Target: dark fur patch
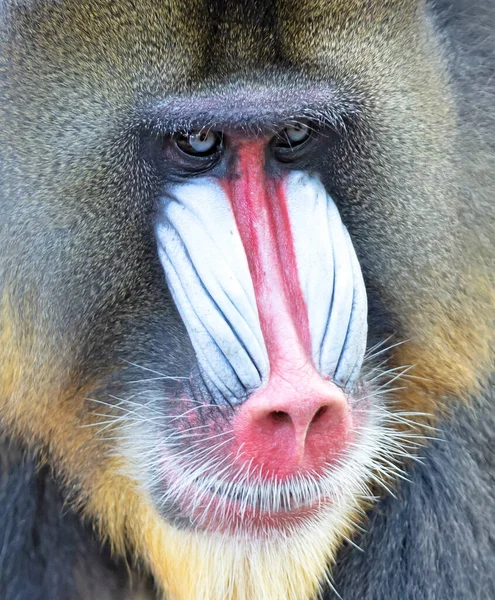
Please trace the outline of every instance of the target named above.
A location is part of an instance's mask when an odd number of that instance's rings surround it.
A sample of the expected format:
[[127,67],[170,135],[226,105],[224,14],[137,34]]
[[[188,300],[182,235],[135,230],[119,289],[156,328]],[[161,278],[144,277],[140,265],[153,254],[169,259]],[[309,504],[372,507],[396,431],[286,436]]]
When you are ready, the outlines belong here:
[[151,597],[153,587],[141,585],[137,574],[130,580],[130,571],[122,561],[112,560],[108,548],[95,539],[90,524],[84,525],[70,507],[65,505],[59,488],[51,476],[48,466],[37,470],[32,460],[10,443],[0,442],[0,597],[5,600],[144,600]]
[[[411,482],[400,482],[396,498],[388,497],[383,499],[371,515],[364,534],[356,539],[363,552],[349,546],[341,551],[334,573],[335,587],[344,600],[486,600],[495,598],[495,455],[492,450],[495,444],[495,417],[493,411],[493,396],[487,395],[476,400],[471,407],[458,407],[450,420],[443,423],[439,440],[421,453],[423,463],[412,465],[409,475]],[[324,598],[337,600],[337,596],[328,593]]]

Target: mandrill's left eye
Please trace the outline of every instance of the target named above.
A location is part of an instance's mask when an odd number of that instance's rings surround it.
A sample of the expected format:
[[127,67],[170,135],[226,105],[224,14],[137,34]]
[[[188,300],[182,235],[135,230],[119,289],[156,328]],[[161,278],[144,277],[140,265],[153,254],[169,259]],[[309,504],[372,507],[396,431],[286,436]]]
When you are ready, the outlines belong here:
[[305,141],[309,137],[310,133],[309,127],[307,125],[299,124],[300,125],[290,126],[285,128],[284,133],[288,141],[293,145],[297,145]]
[[188,155],[200,157],[208,157],[213,155],[220,151],[222,147],[222,137],[221,133],[213,131],[197,130],[179,135],[176,139],[176,143],[179,149]]
[[286,127],[280,131],[274,140],[273,146],[277,151],[282,153],[291,152],[303,146],[311,137],[311,128],[307,125],[303,123],[300,123],[296,125],[291,125]]

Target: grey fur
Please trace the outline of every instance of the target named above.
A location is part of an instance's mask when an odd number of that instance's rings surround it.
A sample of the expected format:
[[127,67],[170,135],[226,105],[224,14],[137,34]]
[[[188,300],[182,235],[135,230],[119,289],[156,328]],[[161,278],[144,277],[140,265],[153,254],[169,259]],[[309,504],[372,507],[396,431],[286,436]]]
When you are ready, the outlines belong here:
[[[450,308],[457,290],[482,314],[485,300],[474,298],[466,283],[474,266],[494,274],[495,52],[495,8],[491,0],[432,1],[424,27],[431,39],[427,54],[408,71],[404,66],[416,58],[415,48],[405,45],[398,57],[387,54],[388,68],[408,75],[398,81],[385,69],[384,87],[360,89],[367,53],[353,56],[354,76],[339,69],[322,75],[319,66],[281,46],[273,2],[236,2],[242,32],[224,27],[232,3],[213,1],[211,14],[201,2],[94,2],[105,16],[91,25],[77,20],[80,2],[6,0],[0,4],[0,212],[0,291],[8,290],[15,300],[20,339],[35,339],[32,360],[42,372],[47,355],[56,354],[62,364],[60,386],[75,378],[81,386],[104,374],[121,356],[169,372],[190,371],[193,353],[160,273],[152,236],[153,205],[165,174],[156,170],[148,141],[170,129],[192,126],[187,98],[215,97],[222,106],[222,119],[246,129],[270,128],[295,110],[336,127],[350,128],[350,141],[328,159],[317,157],[311,167],[324,172],[360,255],[369,292],[371,341],[381,340],[392,331],[403,337],[429,327],[428,299]],[[366,533],[358,540],[364,551],[344,547],[335,568],[335,586],[345,600],[495,600],[495,491],[493,449],[495,445],[494,395],[486,381],[486,392],[466,407],[453,398],[454,409],[440,423],[443,439],[424,449],[424,463],[408,465],[412,482],[399,485],[396,498],[385,497],[371,513]],[[20,456],[25,441],[14,430],[9,444],[2,444],[0,503],[0,599],[5,600],[114,600],[133,595],[125,568],[101,550],[90,529],[63,502],[68,491],[45,469],[37,471],[31,454]],[[423,68],[432,63],[442,74],[438,88],[422,88]],[[131,368],[103,386],[108,393],[137,377]],[[389,22],[384,18],[374,35],[387,45]],[[159,7],[169,9],[170,29],[163,28]],[[258,101],[267,111],[254,124]],[[89,466],[98,468],[98,455],[88,454]],[[137,25],[144,21],[141,40],[133,37]],[[299,27],[299,13],[284,26]],[[448,104],[446,122],[435,119]],[[215,119],[205,104],[202,119]],[[378,0],[366,4],[370,12],[381,4]],[[239,101],[243,114],[229,109]],[[341,114],[351,115],[350,123],[340,121]],[[169,108],[174,97],[178,116]]]

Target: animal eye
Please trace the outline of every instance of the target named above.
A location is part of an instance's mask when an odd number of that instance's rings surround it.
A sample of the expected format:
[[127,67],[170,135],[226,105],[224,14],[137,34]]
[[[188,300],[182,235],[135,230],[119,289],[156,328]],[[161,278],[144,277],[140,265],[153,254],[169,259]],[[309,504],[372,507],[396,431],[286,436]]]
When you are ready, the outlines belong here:
[[303,123],[300,123],[296,125],[288,125],[279,132],[274,139],[272,146],[280,159],[284,156],[283,160],[285,160],[291,156],[294,150],[298,149],[304,145],[311,137],[312,130],[309,126]]
[[212,156],[221,150],[222,144],[222,134],[215,131],[195,130],[184,134],[180,134],[176,139],[177,146],[185,153],[189,155],[201,157],[206,156]]
[[297,145],[303,142],[310,137],[310,130],[308,126],[303,124],[297,124],[299,125],[289,126],[284,129],[283,135],[291,145]]

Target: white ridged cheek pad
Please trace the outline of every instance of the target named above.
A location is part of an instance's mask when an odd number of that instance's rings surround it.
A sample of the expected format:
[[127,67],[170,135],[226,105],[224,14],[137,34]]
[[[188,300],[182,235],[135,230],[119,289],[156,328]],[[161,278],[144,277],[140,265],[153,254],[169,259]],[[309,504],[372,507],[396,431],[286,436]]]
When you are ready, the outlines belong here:
[[[170,187],[161,199],[156,228],[159,255],[171,293],[185,325],[196,353],[200,369],[209,385],[224,398],[234,401],[259,388],[269,380],[270,368],[267,352],[261,329],[255,294],[246,256],[227,194],[217,180],[206,177]],[[365,290],[360,268],[349,236],[341,221],[338,209],[318,179],[296,171],[288,176],[286,182],[287,201],[301,287],[308,310],[314,365],[323,376],[332,378],[340,385],[350,387],[359,373],[365,351],[367,328],[367,307]]]
[[197,355],[200,367],[207,380],[226,398],[239,398],[261,386],[262,382],[268,379],[269,369],[268,357],[261,329],[253,286],[245,253],[227,195],[214,179],[205,178],[174,186],[161,202],[161,210],[156,229],[159,254],[172,295],[184,322]]
[[310,176],[304,172],[293,172],[288,177],[286,187],[287,201],[298,268],[299,280],[308,311],[314,365],[322,375],[331,377],[337,384],[350,388],[354,384],[362,365],[367,342],[367,296],[360,266],[349,234],[342,222],[337,207],[318,178]]

